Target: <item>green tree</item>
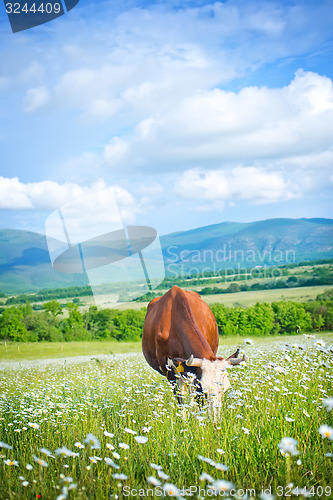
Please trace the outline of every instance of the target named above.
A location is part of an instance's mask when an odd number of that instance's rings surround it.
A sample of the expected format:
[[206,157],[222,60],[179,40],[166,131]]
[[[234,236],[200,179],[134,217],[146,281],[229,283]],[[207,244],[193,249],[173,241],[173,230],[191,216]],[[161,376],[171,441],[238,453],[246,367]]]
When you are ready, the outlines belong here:
[[39,340],[33,335],[29,334],[25,324],[22,310],[15,307],[9,307],[1,314],[0,319],[0,338],[14,341],[18,342],[31,341]]
[[65,304],[68,311],[68,317],[63,320],[61,324],[64,337],[66,341],[77,341],[92,340],[92,334],[85,327],[83,316],[79,310],[77,305],[72,303]]
[[291,334],[308,331],[312,331],[312,323],[311,314],[305,310],[304,305],[299,303],[288,301],[290,302],[276,302],[272,303],[272,307],[274,312],[275,318],[275,327],[278,333],[287,333]]
[[44,303],[43,306],[45,310],[45,311],[50,313],[55,317],[61,314],[62,312],[62,308],[60,303],[54,300],[51,300],[51,301]]

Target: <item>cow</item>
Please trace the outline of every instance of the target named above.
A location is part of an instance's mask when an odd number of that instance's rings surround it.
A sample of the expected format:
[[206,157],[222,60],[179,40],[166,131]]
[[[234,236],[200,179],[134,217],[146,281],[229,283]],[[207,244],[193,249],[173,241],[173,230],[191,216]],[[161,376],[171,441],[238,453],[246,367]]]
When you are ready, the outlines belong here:
[[230,386],[227,369],[244,361],[246,357],[238,358],[239,349],[227,359],[216,356],[219,339],[217,323],[213,314],[207,303],[203,301],[198,293],[184,290],[177,286],[173,286],[165,295],[153,299],[148,306],[143,328],[142,347],[144,356],[149,365],[155,370],[166,377],[173,385],[178,396],[178,401],[183,403],[183,393],[186,384],[194,388],[199,400],[206,398],[212,407],[221,407],[221,396]]

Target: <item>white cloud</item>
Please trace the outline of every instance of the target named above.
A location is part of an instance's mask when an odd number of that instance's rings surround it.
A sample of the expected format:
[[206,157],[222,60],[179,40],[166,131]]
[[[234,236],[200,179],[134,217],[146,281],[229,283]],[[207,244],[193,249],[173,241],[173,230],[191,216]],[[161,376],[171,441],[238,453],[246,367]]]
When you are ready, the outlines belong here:
[[[176,193],[181,197],[212,202],[214,206],[223,209],[225,201],[247,201],[255,204],[268,203],[292,199],[299,196],[299,190],[297,185],[290,185],[283,177],[282,172],[269,172],[253,167],[237,167],[230,171],[216,170],[205,172],[198,170],[188,170],[179,178],[175,186]],[[206,210],[207,204],[199,207],[200,210]]]
[[48,90],[44,85],[39,87],[31,88],[27,90],[24,100],[24,108],[25,112],[30,113],[34,112],[43,106],[49,101],[50,95]]
[[131,145],[127,142],[115,136],[105,147],[103,157],[104,162],[110,167],[120,165],[118,164],[123,164],[127,157],[128,157],[131,150]]
[[247,87],[238,92],[225,91],[218,89],[197,92],[182,101],[177,108],[149,122],[147,127],[145,121],[137,129],[137,134],[132,139],[133,156],[142,160],[145,156],[147,164],[154,164],[161,152],[167,160],[178,158],[178,162],[169,163],[178,169],[181,162],[209,163],[218,166],[221,162],[259,161],[265,159],[284,158],[316,152],[321,153],[332,149],[333,111],[333,90],[332,81],[328,78],[314,73],[298,71],[292,83],[284,88],[270,89],[263,87]]
[[16,210],[20,209],[53,211],[77,199],[77,206],[87,210],[85,199],[90,196],[90,200],[94,200],[94,205],[99,204],[101,215],[103,218],[110,218],[113,214],[103,212],[103,203],[108,206],[108,197],[115,197],[123,218],[127,223],[131,223],[135,221],[137,215],[144,211],[148,199],[144,198],[136,200],[128,190],[118,185],[107,186],[102,178],[88,187],[81,186],[77,184],[68,182],[61,184],[51,181],[45,181],[29,183],[23,183],[17,177],[11,178],[0,177],[0,209]]

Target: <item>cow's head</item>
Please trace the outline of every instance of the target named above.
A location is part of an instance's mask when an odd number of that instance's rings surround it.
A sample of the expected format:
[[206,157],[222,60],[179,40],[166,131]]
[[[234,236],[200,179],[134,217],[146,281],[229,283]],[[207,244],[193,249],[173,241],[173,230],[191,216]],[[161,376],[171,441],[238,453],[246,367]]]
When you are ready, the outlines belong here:
[[214,406],[219,406],[221,402],[221,396],[229,389],[230,385],[227,369],[239,364],[245,360],[245,356],[238,359],[239,349],[227,359],[217,357],[212,360],[207,359],[195,358],[191,355],[189,359],[185,360],[177,358],[174,360],[168,359],[168,365],[173,371],[178,380],[180,386],[189,383],[195,388],[197,393],[205,395],[209,402]]

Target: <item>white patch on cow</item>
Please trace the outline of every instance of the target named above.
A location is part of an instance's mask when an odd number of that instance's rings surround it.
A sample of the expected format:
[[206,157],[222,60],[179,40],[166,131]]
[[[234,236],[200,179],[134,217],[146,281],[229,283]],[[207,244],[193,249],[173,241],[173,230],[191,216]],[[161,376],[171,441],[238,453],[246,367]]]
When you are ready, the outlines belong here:
[[227,368],[231,366],[230,365],[227,360],[219,360],[211,361],[203,359],[201,368],[202,370],[201,384],[202,386],[203,392],[207,394],[208,399],[213,406],[220,406],[221,402],[221,398],[222,394],[228,390],[230,386],[230,383],[227,372]]

